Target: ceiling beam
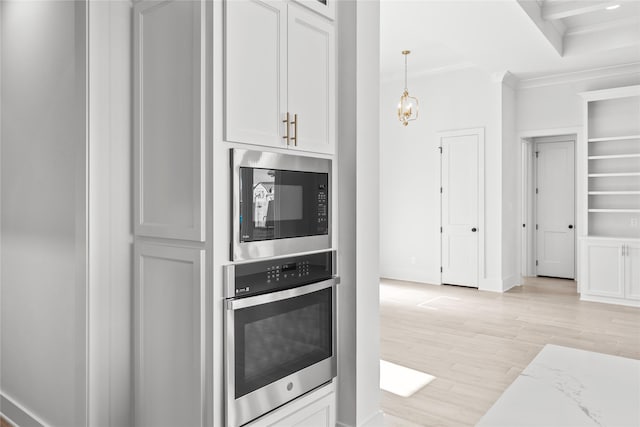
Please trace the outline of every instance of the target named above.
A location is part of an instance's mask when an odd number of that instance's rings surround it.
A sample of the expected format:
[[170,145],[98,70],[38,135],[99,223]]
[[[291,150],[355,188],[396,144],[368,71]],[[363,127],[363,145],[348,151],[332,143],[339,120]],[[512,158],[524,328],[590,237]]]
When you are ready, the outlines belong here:
[[517,2],[524,12],[528,15],[531,20],[538,28],[542,34],[559,55],[563,57],[563,52],[564,48],[563,43],[563,32],[561,33],[559,28],[552,22],[547,21],[542,18],[542,11],[537,1],[523,0],[517,0]]
[[616,3],[613,1],[592,1],[584,0],[580,1],[553,2],[545,1],[542,7],[542,19],[549,21],[556,20],[564,18],[583,14],[603,9]]

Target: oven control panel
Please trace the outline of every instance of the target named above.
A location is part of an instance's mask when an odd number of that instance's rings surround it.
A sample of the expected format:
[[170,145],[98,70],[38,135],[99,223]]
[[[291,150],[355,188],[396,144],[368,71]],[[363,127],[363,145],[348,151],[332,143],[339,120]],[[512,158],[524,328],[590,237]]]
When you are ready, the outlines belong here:
[[335,275],[335,251],[327,251],[325,252],[280,258],[232,265],[226,267],[225,278],[225,298],[244,297],[291,288],[328,279]]

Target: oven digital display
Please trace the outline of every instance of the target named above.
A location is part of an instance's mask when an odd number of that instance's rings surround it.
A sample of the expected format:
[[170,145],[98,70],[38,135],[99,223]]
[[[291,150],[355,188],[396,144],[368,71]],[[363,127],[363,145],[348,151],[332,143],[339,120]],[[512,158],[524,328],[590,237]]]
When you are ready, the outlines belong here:
[[282,266],[281,271],[284,272],[295,271],[297,268],[297,264],[295,263],[289,263]]

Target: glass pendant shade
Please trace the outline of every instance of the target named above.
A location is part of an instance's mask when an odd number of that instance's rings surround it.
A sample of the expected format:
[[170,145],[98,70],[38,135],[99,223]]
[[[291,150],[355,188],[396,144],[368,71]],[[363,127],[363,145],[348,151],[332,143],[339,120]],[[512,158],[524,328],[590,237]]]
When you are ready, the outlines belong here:
[[407,56],[411,51],[406,50],[401,52],[405,57],[405,87],[399,103],[397,112],[398,118],[403,125],[407,126],[409,121],[416,120],[418,115],[418,102],[417,98],[410,96],[407,87]]
[[398,105],[398,117],[404,126],[407,126],[409,121],[417,120],[418,110],[418,102],[417,98],[409,96],[408,90],[405,89]]

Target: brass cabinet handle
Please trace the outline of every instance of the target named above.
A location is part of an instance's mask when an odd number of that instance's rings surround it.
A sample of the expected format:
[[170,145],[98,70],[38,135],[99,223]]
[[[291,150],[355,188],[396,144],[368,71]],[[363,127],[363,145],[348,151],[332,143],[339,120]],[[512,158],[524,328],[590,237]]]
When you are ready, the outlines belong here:
[[294,119],[291,123],[294,127],[294,136],[289,139],[293,140],[294,146],[297,146],[297,139],[298,123],[297,114],[294,114]]
[[281,121],[285,124],[285,134],[282,138],[286,140],[287,146],[290,144],[290,138],[289,133],[290,129],[289,127],[290,123],[289,118],[290,120],[290,115],[287,111],[285,119]]

